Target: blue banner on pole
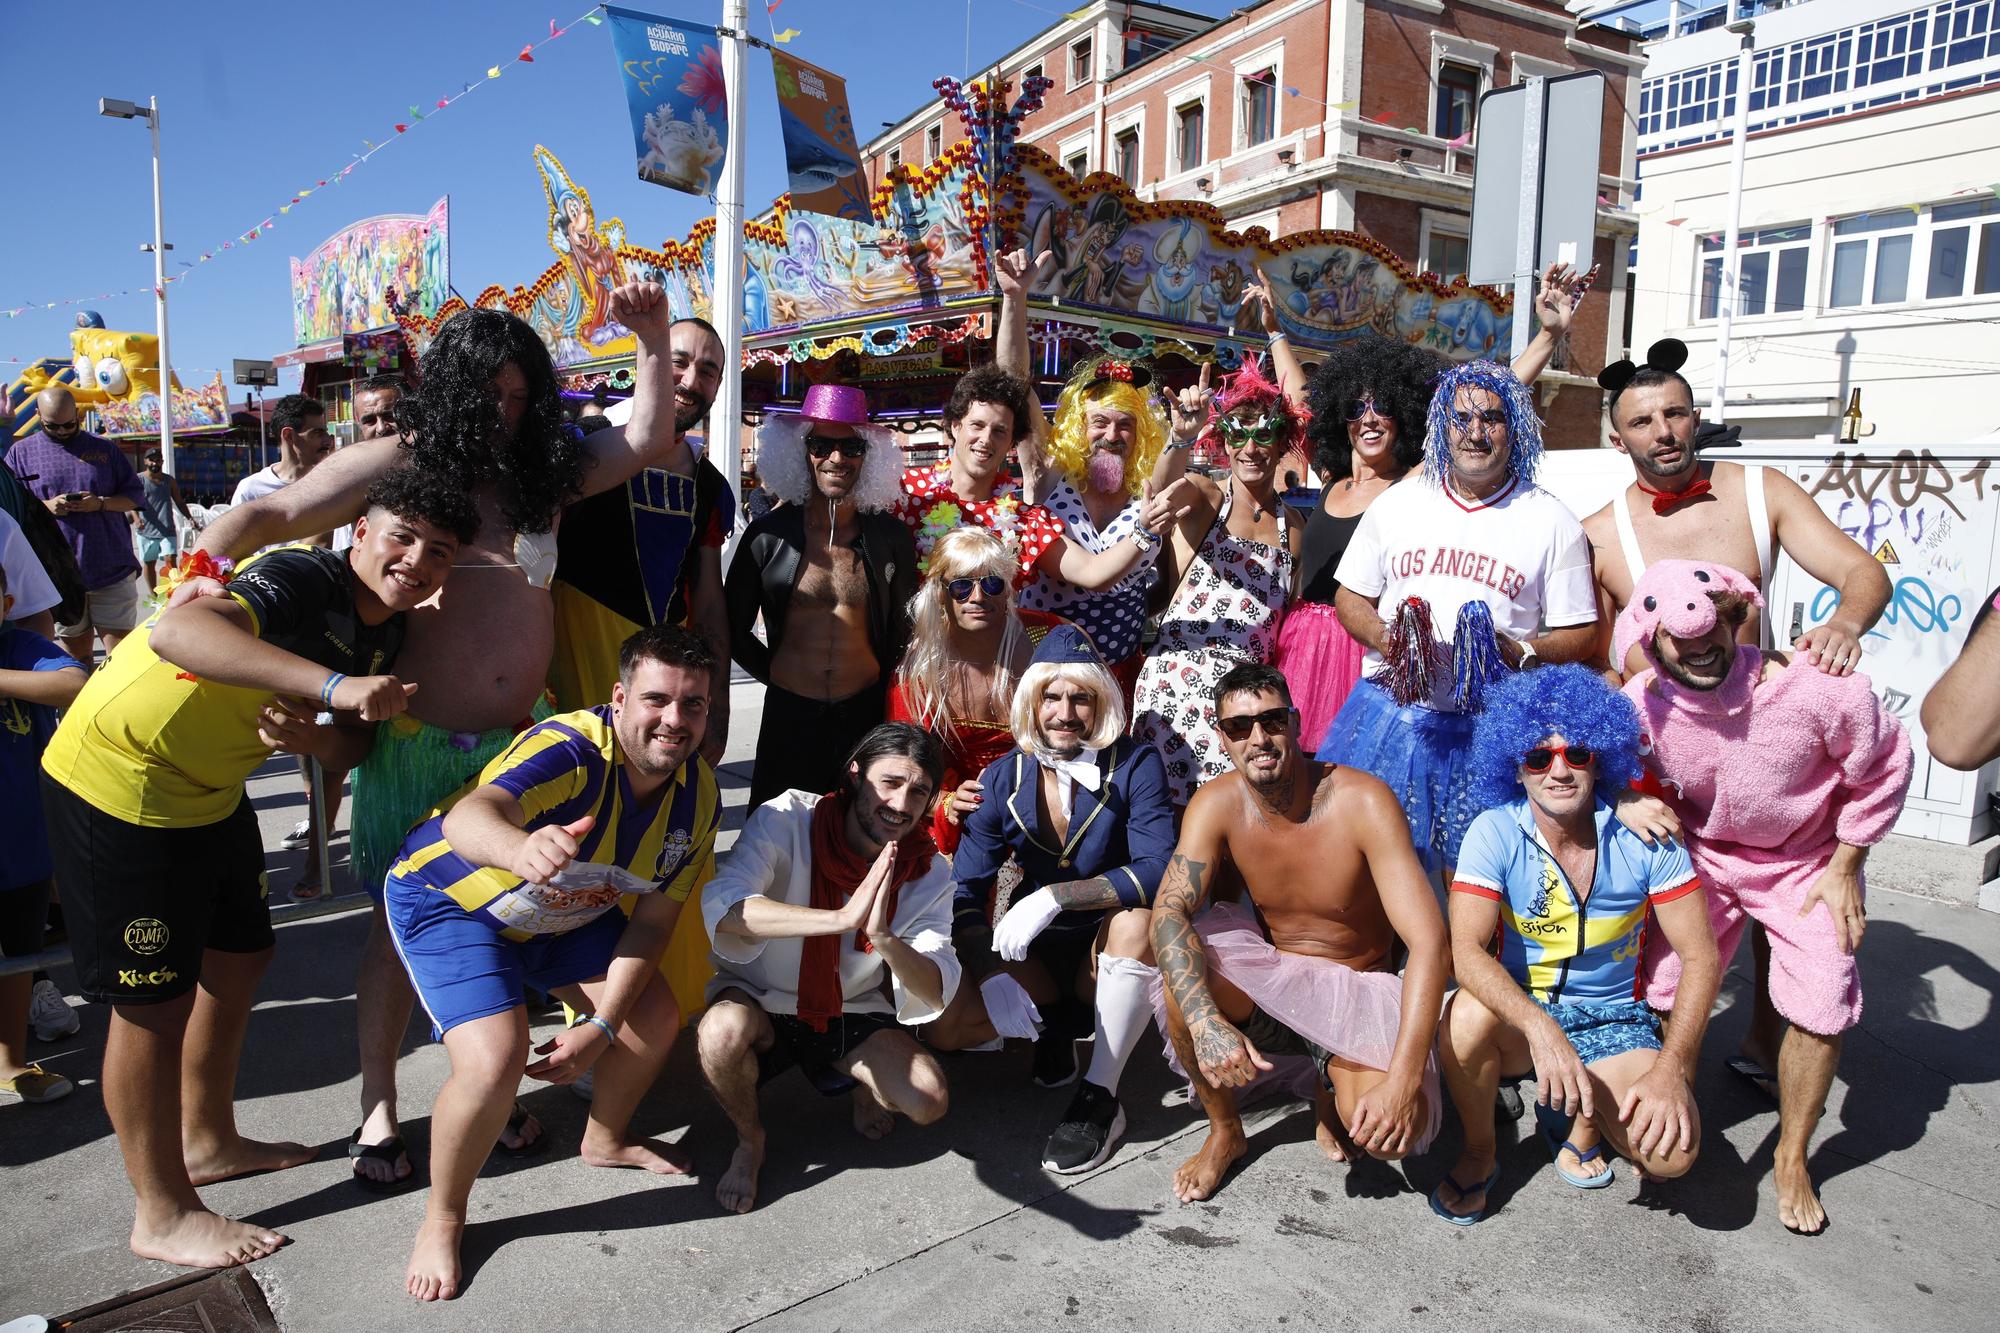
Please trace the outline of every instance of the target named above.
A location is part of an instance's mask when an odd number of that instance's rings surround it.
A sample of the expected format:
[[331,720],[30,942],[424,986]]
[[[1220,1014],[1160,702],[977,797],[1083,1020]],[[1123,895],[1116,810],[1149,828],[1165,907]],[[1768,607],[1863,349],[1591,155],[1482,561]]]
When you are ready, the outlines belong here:
[[637,173],[642,180],[700,196],[712,193],[714,172],[723,161],[727,136],[727,102],[716,32],[709,26],[606,6],[613,42],[634,131]]

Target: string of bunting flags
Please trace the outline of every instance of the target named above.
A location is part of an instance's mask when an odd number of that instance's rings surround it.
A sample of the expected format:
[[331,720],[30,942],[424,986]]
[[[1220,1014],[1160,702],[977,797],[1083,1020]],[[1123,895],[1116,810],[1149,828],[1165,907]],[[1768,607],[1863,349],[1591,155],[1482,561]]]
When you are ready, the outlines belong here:
[[[481,78],[463,81],[456,91],[437,97],[429,108],[410,103],[405,118],[392,122],[392,133],[380,140],[363,137],[364,151],[352,154],[350,160],[338,169],[313,178],[312,183],[299,189],[260,221],[200,254],[197,260],[181,262],[183,271],[165,278],[168,286],[186,280],[203,264],[211,263],[227,252],[250,245],[278,226],[278,221],[318,191],[341,184],[347,176],[423,122],[450,108],[476,89],[502,77],[511,64],[534,64],[535,53],[580,24],[602,25],[599,4],[566,23],[549,20],[547,35],[523,44],[519,51],[498,63],[488,66]],[[12,318],[31,312],[64,308],[140,294],[162,295],[151,282],[124,289],[56,301],[30,302],[0,308],[0,316]]]

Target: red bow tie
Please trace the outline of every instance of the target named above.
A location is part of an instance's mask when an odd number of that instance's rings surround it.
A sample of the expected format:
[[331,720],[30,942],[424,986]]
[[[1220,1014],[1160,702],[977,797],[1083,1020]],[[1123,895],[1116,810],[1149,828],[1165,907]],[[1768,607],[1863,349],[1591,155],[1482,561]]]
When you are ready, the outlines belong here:
[[1656,515],[1664,515],[1679,504],[1710,492],[1713,488],[1709,479],[1698,479],[1684,489],[1677,491],[1658,491],[1647,487],[1642,483],[1637,483],[1640,490],[1651,498],[1652,507]]

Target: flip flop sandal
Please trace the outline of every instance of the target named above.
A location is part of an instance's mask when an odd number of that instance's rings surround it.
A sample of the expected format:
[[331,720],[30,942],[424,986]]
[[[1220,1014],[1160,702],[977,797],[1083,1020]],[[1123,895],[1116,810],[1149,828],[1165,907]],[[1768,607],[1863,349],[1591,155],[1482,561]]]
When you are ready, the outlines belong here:
[[1595,1176],[1572,1173],[1561,1165],[1561,1152],[1566,1149],[1576,1155],[1581,1166],[1606,1157],[1601,1143],[1588,1149],[1580,1149],[1566,1137],[1573,1121],[1539,1105],[1536,1116],[1539,1134],[1550,1151],[1558,1176],[1566,1183],[1576,1188],[1588,1190],[1607,1188],[1615,1181],[1615,1169],[1610,1167],[1607,1159],[1607,1170]]
[[[1431,1210],[1449,1224],[1462,1227],[1470,1226],[1482,1220],[1490,1204],[1490,1192],[1497,1182],[1500,1172],[1498,1160],[1482,1186],[1465,1186],[1449,1173],[1430,1194],[1428,1200]],[[1448,1184],[1456,1194],[1460,1202],[1478,1188],[1487,1194],[1487,1201],[1478,1211],[1468,1214],[1453,1213],[1445,1207],[1440,1193]]]
[[1776,1076],[1756,1060],[1739,1053],[1729,1056],[1725,1061],[1725,1068],[1755,1088],[1766,1097],[1774,1102],[1778,1100],[1778,1088]]
[[346,1154],[351,1161],[370,1160],[383,1162],[393,1171],[396,1160],[401,1157],[409,1161],[410,1170],[407,1175],[384,1181],[351,1171],[354,1184],[368,1193],[383,1196],[401,1194],[420,1185],[422,1181],[415,1159],[399,1135],[379,1144],[365,1145],[359,1142],[362,1126],[358,1126],[346,1146]]
[[[533,1141],[516,1146],[508,1146],[503,1138],[495,1142],[494,1150],[510,1157],[522,1158],[534,1155],[548,1149],[550,1136],[547,1125],[543,1125],[541,1134]],[[506,1124],[506,1131],[519,1136],[531,1113],[516,1100]]]

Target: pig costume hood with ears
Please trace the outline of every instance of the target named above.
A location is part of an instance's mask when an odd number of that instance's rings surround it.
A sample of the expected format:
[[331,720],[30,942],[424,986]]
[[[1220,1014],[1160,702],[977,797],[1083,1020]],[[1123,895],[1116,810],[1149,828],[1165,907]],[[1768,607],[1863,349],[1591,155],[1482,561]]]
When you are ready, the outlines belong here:
[[1612,663],[1623,663],[1635,643],[1641,646],[1648,660],[1657,664],[1653,645],[1656,631],[1663,627],[1675,637],[1692,638],[1708,633],[1714,627],[1718,613],[1711,592],[1731,592],[1744,595],[1758,609],[1766,605],[1755,583],[1738,571],[1716,563],[1673,559],[1654,562],[1637,582],[1627,605],[1615,621]]

